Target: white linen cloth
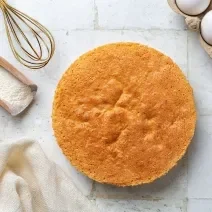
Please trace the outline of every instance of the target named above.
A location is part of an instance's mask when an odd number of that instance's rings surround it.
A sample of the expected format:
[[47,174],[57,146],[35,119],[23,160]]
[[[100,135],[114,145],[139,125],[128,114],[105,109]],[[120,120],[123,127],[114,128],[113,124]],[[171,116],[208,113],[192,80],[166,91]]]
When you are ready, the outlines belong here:
[[91,201],[90,201],[85,197],[76,189],[71,180],[58,166],[47,158],[38,143],[30,140],[19,140],[21,141],[8,143],[4,142],[0,142],[0,212],[96,212],[98,211]]

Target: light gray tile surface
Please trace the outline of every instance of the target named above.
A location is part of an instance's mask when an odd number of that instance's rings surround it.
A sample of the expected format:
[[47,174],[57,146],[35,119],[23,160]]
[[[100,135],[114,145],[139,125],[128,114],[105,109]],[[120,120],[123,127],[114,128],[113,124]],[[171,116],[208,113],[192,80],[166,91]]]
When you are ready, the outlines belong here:
[[[168,6],[166,0],[151,0],[147,1],[141,0],[75,0],[71,1],[65,0],[34,0],[8,0],[8,2],[36,18],[51,29],[56,41],[56,53],[48,66],[38,71],[31,71],[18,64],[14,58],[7,42],[2,20],[2,16],[0,12],[0,55],[7,59],[37,84],[39,88],[35,101],[23,116],[13,118],[0,107],[0,141],[28,137],[38,141],[47,155],[69,174],[76,185],[84,194],[97,202],[101,212],[200,212],[212,212],[212,182],[211,159],[212,121],[212,61],[200,46],[197,34],[186,30],[182,17],[172,12]],[[179,65],[190,81],[194,91],[199,115],[195,138],[189,150],[189,154],[172,170],[164,177],[151,184],[130,188],[121,188],[95,183],[91,180],[76,171],[63,156],[54,138],[51,123],[52,102],[55,88],[61,76],[70,64],[81,54],[99,45],[119,41],[132,41],[144,43],[158,49],[171,57]]]
[[212,117],[202,116],[204,117],[199,117],[195,138],[194,138],[189,150],[188,165],[188,197],[191,198],[212,198],[212,173],[211,169],[212,165],[212,156],[211,152],[212,146]]
[[189,200],[188,203],[188,207],[187,212],[211,212],[212,210],[212,200],[210,199],[206,200],[202,199],[197,200],[197,199],[193,200]]
[[157,201],[137,200],[115,200],[97,199],[97,205],[100,209],[101,207],[101,212],[186,212],[186,202],[182,201],[171,201],[161,200]]
[[126,0],[122,1],[118,0],[96,0],[96,4],[98,13],[98,24],[99,28],[108,29],[153,29],[151,28],[158,29],[184,29],[185,27],[184,23],[183,18],[173,13],[169,7],[166,0],[157,0],[151,1],[153,0]]
[[[187,61],[186,57],[187,53],[187,32],[169,31],[152,30],[150,31],[124,31],[120,30],[116,31],[93,31],[89,30],[77,31],[62,30],[60,31],[52,31],[55,37],[57,49],[53,59],[47,67],[39,71],[29,71],[16,62],[12,54],[7,42],[2,42],[2,48],[0,48],[0,54],[17,66],[24,73],[38,85],[38,92],[34,103],[24,116],[13,118],[6,114],[8,121],[8,127],[4,129],[5,137],[9,139],[17,139],[23,137],[29,137],[39,141],[47,155],[64,167],[64,169],[69,170],[65,161],[55,142],[51,125],[51,114],[53,97],[55,88],[61,76],[67,68],[78,56],[92,48],[109,42],[128,41],[140,42],[149,45],[162,51],[173,58],[180,66],[186,74],[187,70]],[[183,169],[179,168],[181,173],[174,179],[171,187],[167,186],[165,187],[165,181],[157,183],[157,187],[158,191],[152,191],[152,186],[145,188],[143,192],[138,189],[129,193],[132,197],[136,192],[140,195],[153,195],[154,197],[169,196],[171,191],[174,191],[173,188],[177,189],[176,194],[185,196],[186,174],[185,168]],[[92,183],[92,181],[81,175],[71,168],[71,172],[77,184],[86,195],[90,194]],[[6,39],[5,33],[1,33],[2,40]],[[82,179],[85,184],[80,184],[79,178]],[[178,54],[178,48],[182,49],[181,54]],[[163,185],[163,183],[165,188],[160,188]],[[175,192],[172,192],[173,197]]]
[[[61,75],[64,71],[78,56],[95,47],[108,43],[112,42],[127,41],[144,43],[160,50],[171,57],[181,67],[185,74],[187,73],[187,32],[183,31],[161,31],[157,30],[143,31],[129,31],[125,30],[103,31],[98,30],[94,31],[87,30],[85,31],[58,31],[54,33],[56,39],[57,47],[56,55],[48,67],[48,71],[46,73],[53,79],[58,80]],[[181,49],[180,55],[179,53],[179,49]]]
[[[48,28],[56,30],[87,29],[94,29],[94,0],[76,0],[72,1],[68,0],[35,0],[31,1],[27,0],[8,0],[7,2],[16,8],[36,19]],[[0,31],[4,28],[2,16],[0,14]]]
[[212,82],[212,60],[203,49],[200,44],[199,41],[197,33],[192,32],[188,32],[188,53],[189,75],[189,79],[194,89],[196,100],[200,115],[212,115]]
[[[143,30],[139,31],[117,30],[76,30],[72,31],[66,30],[60,30],[58,31],[52,31],[56,42],[56,51],[54,56],[49,65],[41,70],[37,71],[38,72],[29,71],[25,68],[16,62],[15,58],[14,58],[7,42],[5,33],[0,33],[2,41],[0,52],[5,58],[9,60],[30,77],[36,81],[40,82],[41,86],[45,86],[42,82],[39,77],[46,78],[44,82],[48,82],[47,85],[51,83],[54,87],[56,81],[57,83],[64,72],[73,61],[82,54],[91,49],[104,44],[112,42],[128,41],[135,42],[139,42],[150,46],[157,49],[170,56],[182,69],[185,74],[187,74],[187,31],[177,31]],[[47,104],[51,104],[51,101],[47,101],[46,100]],[[181,49],[180,55],[179,53],[179,49]]]

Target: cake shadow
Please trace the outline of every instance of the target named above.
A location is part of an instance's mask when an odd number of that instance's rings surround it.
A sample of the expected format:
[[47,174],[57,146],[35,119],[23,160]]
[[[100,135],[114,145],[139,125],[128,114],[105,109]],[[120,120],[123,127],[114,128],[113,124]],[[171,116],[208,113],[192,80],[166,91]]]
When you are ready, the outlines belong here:
[[172,199],[182,199],[186,198],[187,194],[187,155],[185,155],[182,160],[180,160],[176,166],[165,175],[151,183],[137,186],[125,187],[119,187],[111,185],[103,184],[96,182],[94,184],[92,195],[95,198],[118,199],[130,199],[137,200],[135,199],[154,200],[161,200],[165,198]]

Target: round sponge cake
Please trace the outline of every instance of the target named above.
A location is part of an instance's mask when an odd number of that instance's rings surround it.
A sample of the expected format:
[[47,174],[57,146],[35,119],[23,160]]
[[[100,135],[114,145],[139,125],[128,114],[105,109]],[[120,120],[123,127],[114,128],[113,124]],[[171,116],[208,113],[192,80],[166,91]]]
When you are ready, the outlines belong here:
[[114,43],[99,47],[83,55],[70,66],[61,79],[56,90],[52,115],[54,132],[57,140],[64,153],[76,168],[96,181],[121,186],[129,186],[152,182],[168,172],[184,154],[193,136],[196,122],[196,113],[192,89],[178,66],[168,57],[154,49],[137,43]]

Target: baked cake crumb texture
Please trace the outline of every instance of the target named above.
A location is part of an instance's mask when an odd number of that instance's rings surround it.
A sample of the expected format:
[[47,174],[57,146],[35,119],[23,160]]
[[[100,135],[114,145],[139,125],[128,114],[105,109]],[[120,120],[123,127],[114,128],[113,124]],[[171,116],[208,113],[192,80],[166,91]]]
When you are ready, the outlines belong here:
[[83,55],[71,65],[60,81],[56,90],[52,116],[55,135],[61,148],[72,164],[89,177],[99,182],[123,186],[136,185],[151,182],[165,174],[171,169],[184,154],[193,136],[196,122],[196,113],[192,89],[178,66],[168,57],[154,49],[137,43],[115,43],[99,47]]

